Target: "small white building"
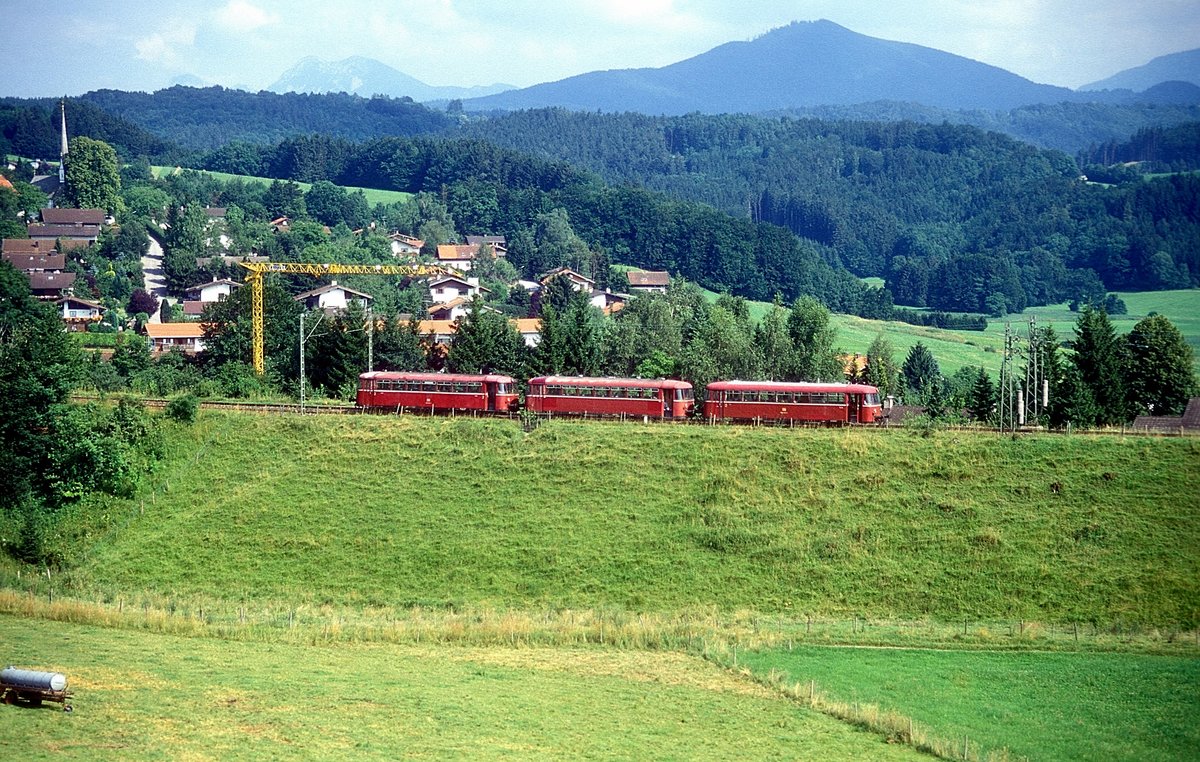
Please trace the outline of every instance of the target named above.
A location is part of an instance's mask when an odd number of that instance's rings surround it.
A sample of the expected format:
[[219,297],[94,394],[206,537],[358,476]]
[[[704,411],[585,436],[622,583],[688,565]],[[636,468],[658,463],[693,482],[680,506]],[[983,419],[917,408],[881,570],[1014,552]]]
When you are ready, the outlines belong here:
[[338,284],[336,280],[329,284],[300,294],[294,297],[295,300],[303,303],[307,309],[320,309],[330,311],[344,310],[353,302],[364,308],[368,308],[373,299],[372,295]]
[[190,288],[184,294],[189,300],[198,301],[203,303],[221,301],[228,297],[234,290],[241,288],[243,284],[227,279],[214,279],[210,282],[197,285]]
[[469,301],[476,295],[490,290],[479,285],[479,279],[474,277],[443,276],[430,282],[429,287],[430,300],[435,304],[448,302],[454,299],[461,298]]

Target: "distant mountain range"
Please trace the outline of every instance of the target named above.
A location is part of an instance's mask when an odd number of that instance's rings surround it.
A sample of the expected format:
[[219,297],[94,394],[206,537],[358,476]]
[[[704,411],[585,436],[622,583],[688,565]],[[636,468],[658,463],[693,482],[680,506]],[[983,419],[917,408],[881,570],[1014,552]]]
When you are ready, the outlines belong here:
[[1145,65],[1125,70],[1105,79],[1082,86],[1079,90],[1088,91],[1126,89],[1141,93],[1160,84],[1170,82],[1184,82],[1200,87],[1200,49],[1187,51],[1157,57]]
[[912,102],[940,108],[1004,110],[1027,104],[1070,100],[1074,93],[1066,88],[1034,83],[1003,69],[923,46],[868,37],[829,21],[799,22],[771,31],[750,42],[730,42],[690,59],[660,68],[601,71],[472,100],[464,106],[471,110],[512,109],[558,106],[577,110],[632,111],[654,114],[756,112],[820,105],[842,105],[886,100]]
[[305,57],[266,89],[279,93],[293,92],[302,93],[332,93],[343,92],[362,96],[383,95],[398,98],[407,96],[418,102],[443,101],[480,97],[513,89],[512,85],[496,84],[487,86],[465,87],[448,86],[442,87],[430,86],[377,60],[359,56],[353,56],[340,61],[326,62],[314,57]]

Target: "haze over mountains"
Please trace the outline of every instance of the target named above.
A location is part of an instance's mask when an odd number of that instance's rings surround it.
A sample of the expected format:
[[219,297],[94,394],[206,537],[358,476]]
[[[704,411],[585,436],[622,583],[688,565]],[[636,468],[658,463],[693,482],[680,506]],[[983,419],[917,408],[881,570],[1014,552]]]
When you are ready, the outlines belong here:
[[1157,57],[1145,65],[1125,70],[1105,79],[1082,86],[1080,90],[1089,91],[1100,90],[1127,89],[1139,92],[1167,82],[1185,82],[1200,87],[1200,49],[1186,51]]
[[305,57],[266,89],[275,92],[319,93],[342,92],[363,96],[382,95],[393,97],[409,97],[418,102],[449,100],[484,96],[512,89],[511,85],[498,84],[470,87],[447,86],[441,87],[429,85],[377,60],[360,56],[354,56],[338,61],[326,62],[314,57]]
[[749,41],[727,43],[695,57],[663,67],[596,71],[520,89],[504,84],[470,87],[434,87],[374,59],[358,56],[328,63],[311,56],[300,61],[267,89],[274,92],[325,93],[343,92],[367,97],[378,94],[424,102],[463,100],[466,110],[482,111],[556,107],[578,110],[676,115],[687,113],[757,113],[883,102],[920,104],[934,109],[1003,111],[1033,104],[1093,101],[1113,102],[1200,103],[1200,50],[1168,55],[1077,90],[1036,83],[1000,68],[932,48],[864,36],[830,21],[796,22]]

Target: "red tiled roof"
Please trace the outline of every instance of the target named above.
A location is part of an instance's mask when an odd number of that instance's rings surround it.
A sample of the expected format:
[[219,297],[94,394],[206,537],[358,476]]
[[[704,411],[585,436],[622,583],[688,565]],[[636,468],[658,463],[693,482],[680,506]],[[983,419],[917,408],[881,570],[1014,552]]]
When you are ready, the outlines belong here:
[[630,287],[667,287],[670,283],[670,277],[668,272],[664,271],[628,271],[627,276]]
[[479,252],[479,246],[447,244],[439,244],[437,248],[437,256],[439,260],[470,260],[475,258]]
[[85,239],[89,240],[96,239],[99,235],[99,225],[47,224],[32,224],[27,226],[28,233],[31,238],[48,239],[66,238],[71,239]]
[[14,268],[24,271],[40,270],[45,271],[59,271],[65,267],[65,255],[56,253],[51,247],[48,253],[18,253],[5,251],[2,256],[4,261],[9,262]]
[[77,275],[72,272],[27,272],[32,291],[56,291],[70,287],[75,282]]
[[5,238],[0,244],[0,248],[5,253],[24,253],[28,254],[39,253],[51,253],[55,250],[53,242],[35,239],[11,239]]
[[56,208],[42,208],[41,213],[42,221],[49,225],[93,225],[98,226],[104,223],[106,216],[105,210],[92,208],[86,209]]

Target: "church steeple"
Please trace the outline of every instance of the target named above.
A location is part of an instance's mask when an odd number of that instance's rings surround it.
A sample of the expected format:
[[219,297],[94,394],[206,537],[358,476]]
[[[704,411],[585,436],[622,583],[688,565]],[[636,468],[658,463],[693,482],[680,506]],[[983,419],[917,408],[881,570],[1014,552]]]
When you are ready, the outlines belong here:
[[61,138],[60,151],[59,174],[59,184],[65,184],[65,166],[68,150],[68,144],[65,113],[65,99],[60,101],[61,119]]

